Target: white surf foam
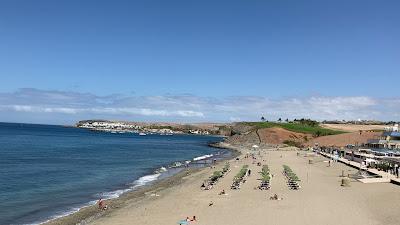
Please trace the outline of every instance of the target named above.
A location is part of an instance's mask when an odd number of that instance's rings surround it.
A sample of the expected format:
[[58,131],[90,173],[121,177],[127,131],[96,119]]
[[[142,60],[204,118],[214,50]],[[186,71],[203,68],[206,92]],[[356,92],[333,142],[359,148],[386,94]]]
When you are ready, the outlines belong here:
[[27,224],[23,224],[26,225],[37,225],[44,224],[56,219],[70,215],[77,212],[81,209],[88,206],[96,204],[96,202],[95,200],[93,204],[92,201],[88,203],[83,205],[80,207],[74,207],[67,210],[63,212],[59,213],[57,213],[49,218],[43,221]]
[[[149,183],[158,179],[158,177],[162,174],[159,173],[155,174],[148,175],[141,177],[132,183],[133,185],[128,189],[124,189],[108,192],[102,193],[98,195],[98,198],[106,199],[114,199],[119,197],[123,194],[129,191],[133,190],[138,187],[143,186]],[[59,218],[67,216],[77,212],[81,209],[85,207],[97,204],[97,200],[93,200],[81,206],[82,207],[77,207],[71,208],[61,213],[58,213],[43,221],[32,223],[28,225],[38,225],[43,224],[56,219]]]
[[[100,195],[102,199],[112,199],[117,198],[122,195],[122,194],[131,190],[132,189],[123,189],[119,190],[108,192],[103,193]],[[96,201],[95,202],[96,204]]]
[[157,174],[163,173],[168,171],[168,169],[164,167],[161,167],[154,172]]
[[197,161],[206,159],[214,156],[212,155],[214,154],[208,154],[210,155],[205,155],[194,158],[193,161]]
[[134,186],[131,187],[133,188],[143,186],[150,182],[152,182],[158,179],[158,177],[162,174],[158,173],[156,174],[148,175],[141,177],[137,180],[133,182]]

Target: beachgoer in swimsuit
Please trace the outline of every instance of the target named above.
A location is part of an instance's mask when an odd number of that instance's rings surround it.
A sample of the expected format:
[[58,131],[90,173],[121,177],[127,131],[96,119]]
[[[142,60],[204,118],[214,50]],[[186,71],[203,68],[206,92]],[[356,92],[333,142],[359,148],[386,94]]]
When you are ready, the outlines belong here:
[[104,203],[102,199],[100,198],[98,202],[98,207],[99,209],[103,209],[104,206],[103,205]]

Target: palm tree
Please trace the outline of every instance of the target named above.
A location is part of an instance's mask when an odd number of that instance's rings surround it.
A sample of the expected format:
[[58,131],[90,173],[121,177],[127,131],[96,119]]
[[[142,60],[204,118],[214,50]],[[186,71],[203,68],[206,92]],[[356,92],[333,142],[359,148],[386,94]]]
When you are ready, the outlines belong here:
[[261,118],[261,122],[262,120],[264,123],[265,119],[263,115]]

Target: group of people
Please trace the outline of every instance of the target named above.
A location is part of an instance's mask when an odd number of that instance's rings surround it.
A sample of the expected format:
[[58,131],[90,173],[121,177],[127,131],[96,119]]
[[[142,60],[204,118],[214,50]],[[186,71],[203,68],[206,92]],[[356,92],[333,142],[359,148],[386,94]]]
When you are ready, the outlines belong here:
[[208,181],[204,181],[206,182],[203,182],[201,186],[202,190],[209,190],[214,186]]
[[186,221],[191,222],[195,222],[196,220],[196,216],[193,216],[191,220],[188,216],[186,219]]
[[182,225],[186,225],[192,223],[192,222],[196,222],[197,220],[196,221],[196,216],[193,216],[191,220],[188,216],[186,219],[179,221],[178,220],[178,224]]
[[394,166],[392,163],[388,169],[388,173],[389,173],[396,176],[398,178],[399,178],[400,170],[400,166],[398,164],[394,164]]
[[275,194],[269,198],[271,199],[269,200],[283,200],[283,198],[279,198],[277,194]]

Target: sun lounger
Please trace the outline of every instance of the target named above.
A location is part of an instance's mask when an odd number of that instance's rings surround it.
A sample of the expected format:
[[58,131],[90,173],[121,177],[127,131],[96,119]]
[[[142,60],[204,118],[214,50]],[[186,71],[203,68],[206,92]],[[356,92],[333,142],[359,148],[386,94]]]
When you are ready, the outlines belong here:
[[290,190],[299,190],[300,188],[299,182],[300,180],[297,176],[288,166],[284,165],[283,167],[284,167],[283,175],[285,176],[287,180],[287,184]]

